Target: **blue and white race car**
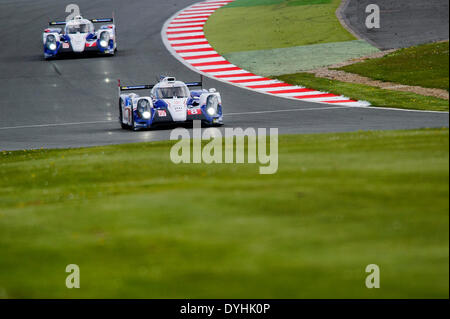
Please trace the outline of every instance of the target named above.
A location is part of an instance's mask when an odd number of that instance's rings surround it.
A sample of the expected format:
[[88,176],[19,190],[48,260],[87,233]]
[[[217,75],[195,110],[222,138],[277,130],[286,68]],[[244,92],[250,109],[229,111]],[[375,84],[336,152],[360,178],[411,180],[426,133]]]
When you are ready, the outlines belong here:
[[[85,19],[81,16],[76,16],[75,18],[66,22],[49,22],[50,28],[45,29],[43,35],[43,40],[44,58],[47,59],[66,53],[72,53],[95,52],[106,55],[113,55],[117,49],[116,36],[116,29],[113,18],[101,19]],[[107,23],[110,22],[112,23],[103,25],[96,31],[93,23]],[[60,28],[51,28],[58,25],[64,25],[64,31]]]
[[[185,83],[177,80],[173,77],[161,77],[160,82],[154,85],[121,86],[119,79],[119,120],[122,128],[135,130],[149,128],[159,124],[180,123],[191,122],[195,120],[200,120],[204,125],[215,126],[223,125],[222,103],[220,93],[213,89],[206,90],[202,88],[202,81],[198,82]],[[134,93],[123,94],[124,91],[134,91],[137,90],[149,90],[149,96],[140,96]],[[190,90],[189,87],[199,87],[199,90]]]

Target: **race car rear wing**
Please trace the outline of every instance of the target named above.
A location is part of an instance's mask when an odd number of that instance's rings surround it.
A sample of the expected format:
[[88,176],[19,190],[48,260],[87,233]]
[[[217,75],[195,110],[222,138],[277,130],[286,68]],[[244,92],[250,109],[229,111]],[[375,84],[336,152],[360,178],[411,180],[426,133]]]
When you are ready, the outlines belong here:
[[123,86],[121,85],[121,81],[122,80],[118,79],[118,85],[119,93],[123,91],[141,90],[147,89],[145,90],[151,89],[156,85],[143,85],[127,86]]
[[[144,85],[126,86],[122,86],[121,83],[120,79],[118,80],[118,84],[119,96],[122,91],[145,90],[148,90],[152,89],[155,85],[156,84],[148,85]],[[199,87],[203,88],[203,77],[201,74],[201,81],[199,82],[193,82],[185,83],[187,87]]]
[[50,23],[49,21],[49,26],[64,25],[67,23],[64,21],[51,21]]
[[201,82],[189,82],[191,83],[186,83],[185,82],[186,86],[191,87],[203,87],[203,83]]
[[[93,23],[105,23],[109,22],[114,23],[114,18],[103,18],[99,19],[91,19],[89,20]],[[50,24],[48,25],[52,26],[61,25],[65,25],[66,23],[66,21],[52,21],[48,23]]]
[[104,23],[109,22],[113,23],[114,22],[114,18],[103,18],[101,19],[91,19],[89,20],[93,23]]
[[192,82],[186,83],[185,82],[186,86],[191,87],[199,87],[203,89],[203,76],[204,75],[200,74],[200,82]]

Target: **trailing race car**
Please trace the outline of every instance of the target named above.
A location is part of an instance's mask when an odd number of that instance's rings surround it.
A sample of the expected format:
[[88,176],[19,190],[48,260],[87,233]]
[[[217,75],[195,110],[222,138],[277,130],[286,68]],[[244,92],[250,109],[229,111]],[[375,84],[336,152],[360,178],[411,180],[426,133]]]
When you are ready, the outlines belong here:
[[[121,86],[119,79],[119,120],[122,128],[135,130],[142,128],[149,128],[159,124],[191,122],[195,120],[200,120],[203,124],[211,126],[223,125],[222,103],[220,94],[214,89],[206,90],[202,88],[202,81],[198,82],[186,83],[177,80],[173,77],[161,77],[160,82],[154,85]],[[135,90],[151,90],[150,96],[140,96],[134,93],[122,94],[123,91],[133,91]],[[200,90],[189,90],[190,87],[200,87]]]
[[[50,26],[64,25],[64,31],[60,28],[49,28],[45,29],[43,34],[44,56],[46,60],[64,53],[75,52],[75,53],[92,52],[96,52],[107,55],[113,55],[117,49],[114,18],[100,19],[93,19],[89,20],[77,15],[75,18],[66,22],[49,22]],[[97,32],[94,27],[94,23],[107,23],[111,21],[111,24],[102,25]]]

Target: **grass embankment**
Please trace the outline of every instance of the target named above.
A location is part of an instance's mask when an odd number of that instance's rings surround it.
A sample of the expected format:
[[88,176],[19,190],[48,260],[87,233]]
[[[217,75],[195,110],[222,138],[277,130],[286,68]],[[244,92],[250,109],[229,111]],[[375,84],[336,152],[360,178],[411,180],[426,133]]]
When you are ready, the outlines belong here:
[[[279,171],[274,175],[258,175],[258,166],[253,164],[191,164],[173,165],[169,159],[170,142],[164,142],[67,150],[3,152],[0,157],[0,298],[79,298],[91,297],[124,298],[443,298],[449,297],[449,182],[449,133],[447,129],[285,136],[280,136]],[[81,270],[81,290],[65,288],[65,266],[78,263]],[[374,263],[381,268],[381,289],[365,289],[365,266]]]
[[[216,50],[227,57],[231,62],[260,75],[274,77],[286,82],[349,97],[353,99],[369,101],[373,106],[424,110],[449,111],[448,100],[412,93],[378,88],[366,85],[349,83],[315,77],[304,72],[282,75],[284,71],[293,73],[302,70],[308,70],[308,60],[312,66],[320,67],[322,62],[329,60],[329,64],[335,64],[349,58],[360,56],[364,51],[371,52],[363,45],[359,50],[360,43],[354,40],[353,36],[341,26],[335,15],[336,8],[340,5],[340,0],[238,0],[216,11],[208,21],[205,28],[206,36]],[[449,53],[448,42],[420,46],[401,50],[379,59],[374,59],[344,67],[341,70],[354,73],[374,79],[402,84],[444,89],[449,90]],[[340,41],[356,48],[353,56],[347,56],[339,50],[321,49],[312,45],[310,53],[305,45],[335,43],[338,49]],[[292,58],[292,54],[300,54],[298,58]]]
[[373,79],[388,82],[393,82],[406,85],[415,86],[419,86],[427,88],[437,88],[449,91],[449,41],[446,42],[427,44],[399,50],[382,58],[368,60],[340,68],[340,70],[361,75]]
[[449,101],[433,97],[430,97],[408,92],[389,90],[379,88],[361,84],[356,84],[316,77],[310,73],[297,73],[273,77],[291,84],[303,86],[318,90],[346,96],[355,100],[361,100],[370,102],[372,106],[420,110],[449,111]]
[[341,0],[238,0],[216,11],[205,25],[205,34],[213,47],[222,54],[241,51],[275,49],[314,44],[355,40],[354,36],[342,27],[335,16],[335,12]]
[[[381,58],[373,59],[347,66],[339,69],[347,72],[351,72],[377,80],[395,82],[400,84],[420,86],[432,88],[439,88],[448,90],[449,82],[449,42],[428,44],[400,50]],[[426,110],[449,111],[449,101],[442,99],[406,92],[383,89],[360,84],[355,84],[315,77],[314,75],[306,73],[297,73],[275,77],[288,83],[311,87],[315,89],[348,96],[353,99],[370,101],[373,106]]]

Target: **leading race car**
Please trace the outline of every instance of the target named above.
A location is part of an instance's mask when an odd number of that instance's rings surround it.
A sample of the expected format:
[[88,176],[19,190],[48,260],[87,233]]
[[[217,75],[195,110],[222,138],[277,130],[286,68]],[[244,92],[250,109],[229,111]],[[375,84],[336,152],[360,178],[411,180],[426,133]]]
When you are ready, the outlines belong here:
[[[161,77],[159,83],[153,85],[121,86],[119,79],[119,120],[122,128],[135,130],[140,129],[149,128],[159,124],[180,123],[191,122],[195,120],[200,120],[204,125],[215,126],[223,125],[222,103],[220,93],[213,89],[206,90],[202,88],[202,81],[198,82],[185,83],[177,80],[173,77]],[[124,94],[122,92],[136,90],[151,90],[149,96],[140,96],[134,93]],[[200,90],[190,90],[189,87],[200,87]]]
[[[77,53],[90,52],[95,52],[106,55],[113,55],[117,49],[116,38],[116,29],[113,18],[85,20],[82,16],[77,16],[66,22],[49,22],[50,26],[64,25],[64,31],[60,28],[49,28],[45,29],[43,34],[44,58],[47,59],[58,56],[63,53],[68,53],[73,52]],[[112,23],[103,25],[96,31],[93,23],[107,23],[110,22]]]

